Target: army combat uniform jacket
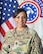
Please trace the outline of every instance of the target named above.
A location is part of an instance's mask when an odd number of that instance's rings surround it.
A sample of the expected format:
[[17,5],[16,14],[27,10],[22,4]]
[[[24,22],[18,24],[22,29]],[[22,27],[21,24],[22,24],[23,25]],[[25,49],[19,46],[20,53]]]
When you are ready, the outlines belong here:
[[23,30],[22,31],[18,31],[15,29],[8,31],[5,36],[3,42],[1,54],[41,54],[41,41],[36,31],[33,30],[27,27]]

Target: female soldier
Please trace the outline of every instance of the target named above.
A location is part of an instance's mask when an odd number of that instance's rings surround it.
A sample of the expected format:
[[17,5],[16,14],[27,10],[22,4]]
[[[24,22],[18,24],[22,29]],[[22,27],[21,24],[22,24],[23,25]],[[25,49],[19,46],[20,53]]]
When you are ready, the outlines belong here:
[[32,29],[31,29],[26,26],[27,15],[25,10],[21,8],[19,10],[18,8],[15,12],[13,17],[16,24],[16,28],[7,32],[4,38],[2,48],[2,54],[41,54],[41,40],[38,35],[37,32]]

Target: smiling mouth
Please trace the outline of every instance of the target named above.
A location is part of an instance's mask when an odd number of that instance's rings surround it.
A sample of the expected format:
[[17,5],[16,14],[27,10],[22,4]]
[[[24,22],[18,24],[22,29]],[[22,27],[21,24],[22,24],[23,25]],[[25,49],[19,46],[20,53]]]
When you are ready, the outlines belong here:
[[24,23],[20,23],[18,24],[22,24]]

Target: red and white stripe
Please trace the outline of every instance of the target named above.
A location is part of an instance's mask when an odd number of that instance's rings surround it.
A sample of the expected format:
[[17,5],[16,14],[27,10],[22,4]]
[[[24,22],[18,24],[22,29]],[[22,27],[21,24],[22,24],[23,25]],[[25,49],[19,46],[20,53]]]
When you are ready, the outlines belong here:
[[5,36],[6,32],[7,32],[12,29],[15,28],[15,23],[13,19],[13,17],[10,18],[0,26],[0,48],[1,50],[1,46],[3,42],[3,37]]

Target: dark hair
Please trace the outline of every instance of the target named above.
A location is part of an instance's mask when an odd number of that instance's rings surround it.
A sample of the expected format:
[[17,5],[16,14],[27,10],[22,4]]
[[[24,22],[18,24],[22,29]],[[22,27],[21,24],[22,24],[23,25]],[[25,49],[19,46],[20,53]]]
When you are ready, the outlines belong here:
[[18,8],[20,9],[15,10],[13,17],[14,19],[20,12],[24,12],[26,15],[27,18],[27,14],[26,11],[22,8]]

